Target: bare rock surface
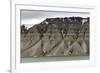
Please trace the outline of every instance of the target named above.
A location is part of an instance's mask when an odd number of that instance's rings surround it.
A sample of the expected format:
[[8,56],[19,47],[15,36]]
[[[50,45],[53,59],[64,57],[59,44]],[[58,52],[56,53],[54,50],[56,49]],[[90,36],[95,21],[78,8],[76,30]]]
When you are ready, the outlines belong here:
[[[44,20],[44,21],[39,24],[33,25],[31,28],[27,29],[26,28],[23,24],[21,27],[21,57],[31,57],[48,56],[74,56],[89,55],[89,18],[73,17],[67,17],[63,18],[48,18]],[[87,20],[84,22],[83,24],[83,20]]]

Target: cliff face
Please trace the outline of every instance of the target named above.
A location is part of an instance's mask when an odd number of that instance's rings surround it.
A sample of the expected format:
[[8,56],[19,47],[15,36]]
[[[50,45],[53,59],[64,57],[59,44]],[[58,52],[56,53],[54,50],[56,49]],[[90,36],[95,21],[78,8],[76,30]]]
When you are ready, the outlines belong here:
[[[27,30],[26,30],[24,26],[22,27],[21,28],[21,57],[30,57],[47,56],[70,56],[85,55],[89,55],[89,18],[73,17],[67,17],[63,18],[48,18],[39,24],[34,25],[34,26]],[[85,21],[85,22],[82,21],[86,20]]]

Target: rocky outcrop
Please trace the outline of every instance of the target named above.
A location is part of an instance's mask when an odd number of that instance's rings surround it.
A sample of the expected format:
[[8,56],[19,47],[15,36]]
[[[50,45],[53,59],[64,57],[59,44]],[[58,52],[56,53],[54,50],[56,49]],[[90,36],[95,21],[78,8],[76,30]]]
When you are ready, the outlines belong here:
[[73,17],[66,17],[64,18],[48,18],[44,20],[44,21],[39,24],[37,24],[27,30],[25,30],[25,26],[21,27],[21,57],[31,57],[48,56],[72,56],[89,55],[89,18]]

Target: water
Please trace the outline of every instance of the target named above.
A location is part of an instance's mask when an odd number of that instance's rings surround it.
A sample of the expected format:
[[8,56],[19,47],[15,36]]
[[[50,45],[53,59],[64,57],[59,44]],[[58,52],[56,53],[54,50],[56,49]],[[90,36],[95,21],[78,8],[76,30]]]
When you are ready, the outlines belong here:
[[67,61],[80,60],[89,60],[89,56],[68,56],[66,57],[35,57],[25,58],[21,58],[21,63],[26,63],[39,62],[44,62],[57,61]]

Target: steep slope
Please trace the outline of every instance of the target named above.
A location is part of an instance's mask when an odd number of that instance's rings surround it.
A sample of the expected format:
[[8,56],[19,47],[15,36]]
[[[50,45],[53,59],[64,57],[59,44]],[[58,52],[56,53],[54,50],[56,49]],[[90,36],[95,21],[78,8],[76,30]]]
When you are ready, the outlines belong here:
[[[44,21],[39,24],[34,25],[34,26],[27,30],[25,30],[25,26],[23,30],[21,26],[21,57],[28,57],[49,56],[69,56],[74,55],[72,56],[83,55],[89,55],[89,18],[73,17],[67,17],[63,18],[48,18],[44,20]],[[85,21],[83,24],[84,19]]]

